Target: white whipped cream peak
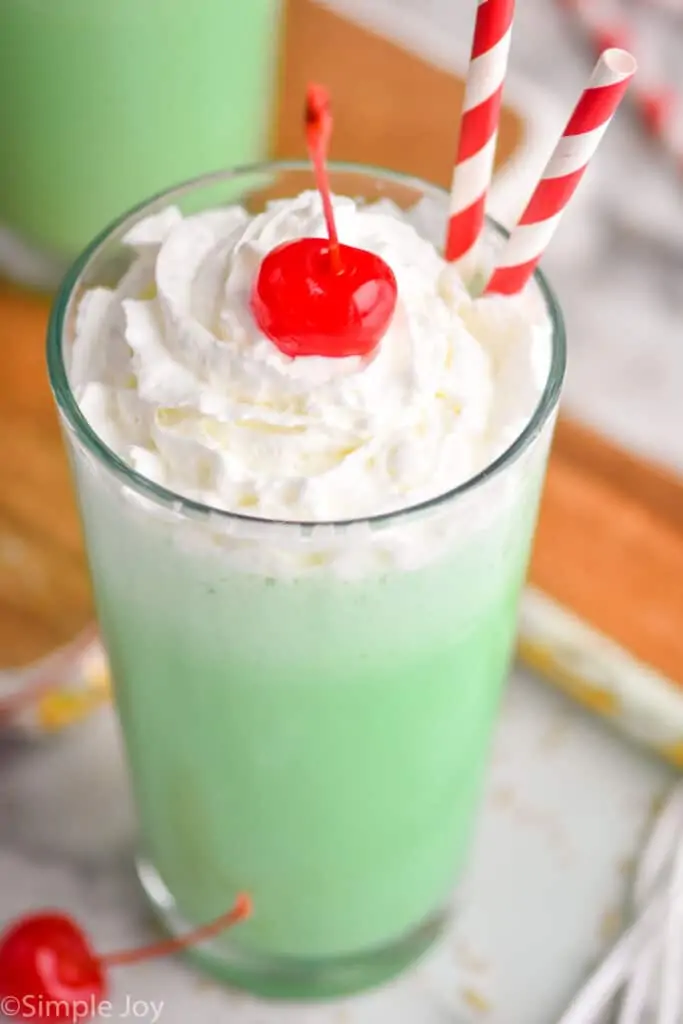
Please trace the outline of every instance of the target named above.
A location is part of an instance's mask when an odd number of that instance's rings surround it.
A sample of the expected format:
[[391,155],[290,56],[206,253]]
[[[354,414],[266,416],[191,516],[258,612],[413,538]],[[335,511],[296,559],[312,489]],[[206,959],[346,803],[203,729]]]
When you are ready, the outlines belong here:
[[94,288],[85,294],[79,306],[69,368],[71,384],[84,415],[109,447],[141,474],[177,493],[221,509],[276,519],[315,521],[364,517],[407,507],[448,491],[479,472],[515,440],[534,412],[547,379],[550,361],[550,325],[543,301],[533,287],[517,298],[471,298],[459,273],[411,226],[410,217],[385,199],[364,207],[345,197],[333,198],[340,241],[377,253],[392,267],[398,283],[396,315],[371,358],[286,357],[260,332],[250,309],[250,295],[261,260],[274,246],[299,237],[326,235],[318,193],[306,192],[295,198],[271,202],[263,213],[253,217],[237,206],[184,217],[173,207],[138,222],[124,239],[136,256],[116,289]]

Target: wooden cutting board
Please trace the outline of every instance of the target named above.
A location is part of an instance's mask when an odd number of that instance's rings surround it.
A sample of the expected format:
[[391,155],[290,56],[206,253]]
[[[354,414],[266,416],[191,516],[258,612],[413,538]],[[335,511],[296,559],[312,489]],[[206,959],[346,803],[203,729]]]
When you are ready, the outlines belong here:
[[0,481],[0,669],[25,665],[72,639],[92,617],[91,599],[74,499],[45,369],[44,346],[49,299],[0,285]]
[[[532,571],[532,582],[642,659],[683,685],[683,483],[671,474],[628,455],[576,423],[561,421],[550,465]],[[47,384],[43,351],[48,299],[0,285],[0,480],[0,668],[25,663],[72,637],[91,615],[90,597],[71,487]],[[449,182],[456,127],[452,119],[462,100],[463,83],[307,0],[290,0],[286,17],[280,96],[273,146],[276,155],[302,155],[300,116],[305,85],[310,78],[325,81],[333,91],[336,117],[334,156],[393,167],[445,185]],[[524,125],[514,111],[504,110],[498,160],[507,159],[523,137]]]
[[[391,42],[365,30],[309,0],[292,0],[286,5],[279,95],[281,100],[274,122],[274,152],[281,157],[305,157],[306,152],[301,123],[307,82],[320,81],[329,88],[334,106],[335,121],[331,157],[385,167],[417,176],[446,187],[450,184],[457,134],[458,115],[464,96],[464,81],[421,60]],[[504,106],[500,124],[496,159],[498,166],[507,160],[521,143],[525,125],[513,109]]]

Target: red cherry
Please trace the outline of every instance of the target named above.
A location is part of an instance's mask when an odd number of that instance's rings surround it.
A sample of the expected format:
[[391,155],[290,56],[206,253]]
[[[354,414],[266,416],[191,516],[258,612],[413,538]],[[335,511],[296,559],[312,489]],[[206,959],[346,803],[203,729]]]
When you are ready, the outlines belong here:
[[10,1008],[12,1019],[40,1022],[84,1020],[102,1000],[107,989],[106,967],[133,963],[170,954],[204,941],[249,917],[251,913],[251,900],[242,893],[228,913],[184,936],[168,938],[141,948],[97,956],[81,929],[71,918],[56,911],[49,911],[26,916],[13,923],[0,937],[0,1013],[3,1005]]
[[364,250],[339,243],[336,228],[326,167],[326,157],[332,123],[327,93],[321,86],[310,85],[307,92],[306,130],[309,153],[314,167],[327,227],[328,239],[303,238],[281,245],[269,253],[262,262],[251,296],[251,308],[259,328],[282,352],[291,357],[310,356],[338,357],[367,355],[375,349],[389,326],[397,302],[397,286],[393,271],[380,257]]
[[[57,912],[48,912],[20,918],[0,938],[0,1001],[15,1000],[17,1007],[24,1007],[25,1019],[42,1020],[37,1014],[45,1000],[55,1001],[49,1005],[49,1019],[60,1021],[76,1021],[78,1012],[84,1012],[85,1016],[103,999],[106,989],[106,981],[102,966],[78,925],[70,918]],[[23,1019],[20,1012],[12,1015]]]
[[252,297],[252,309],[261,330],[287,356],[324,356],[328,357],[365,356],[373,350],[387,329],[396,305],[396,284],[394,274],[386,263],[371,252],[340,244],[343,269],[338,275],[331,272],[328,239],[305,238],[277,247],[263,259]]

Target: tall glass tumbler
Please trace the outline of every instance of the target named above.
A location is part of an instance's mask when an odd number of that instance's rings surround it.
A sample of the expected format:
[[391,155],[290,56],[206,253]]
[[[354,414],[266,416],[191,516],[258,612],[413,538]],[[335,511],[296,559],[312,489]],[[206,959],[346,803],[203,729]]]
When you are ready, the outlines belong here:
[[[108,449],[84,418],[70,388],[67,367],[77,305],[88,287],[116,284],[132,258],[121,239],[136,221],[172,203],[189,213],[227,202],[241,202],[254,213],[271,197],[293,196],[315,185],[308,166],[289,162],[248,168],[191,182],[154,199],[124,217],[82,255],[66,279],[53,311],[48,346],[50,376],[67,439],[83,520],[99,618],[109,657],[141,825],[140,879],[151,903],[173,933],[219,916],[241,889],[253,896],[253,919],[193,954],[226,979],[263,994],[313,997],[337,994],[379,982],[415,959],[441,931],[467,853],[502,687],[513,648],[518,597],[524,581],[565,362],[564,330],[559,307],[541,273],[535,277],[553,328],[548,380],[530,422],[507,450],[473,479],[415,507],[362,520],[319,523],[276,522],[210,508],[166,490],[133,470]],[[330,171],[333,190],[369,202],[387,196],[405,210],[419,210],[422,229],[438,246],[445,234],[448,196],[425,182],[370,168],[334,164]]]

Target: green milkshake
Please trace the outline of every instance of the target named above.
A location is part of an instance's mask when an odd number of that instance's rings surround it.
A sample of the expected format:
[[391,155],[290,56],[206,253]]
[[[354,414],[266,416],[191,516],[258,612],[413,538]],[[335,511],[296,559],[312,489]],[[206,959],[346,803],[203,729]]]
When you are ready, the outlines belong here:
[[[392,266],[398,286],[397,311],[373,358],[284,357],[257,327],[248,300],[261,259],[279,242],[324,234],[324,220],[310,170],[295,164],[181,187],[127,218],[75,265],[54,310],[49,341],[50,371],[72,458],[102,631],[109,655],[141,824],[140,877],[148,896],[171,931],[216,918],[242,890],[253,897],[254,917],[195,955],[220,976],[266,995],[329,996],[377,983],[416,958],[439,935],[467,853],[498,703],[512,648],[518,595],[523,582],[564,364],[561,316],[541,276],[520,299],[473,300],[459,274],[438,255],[449,203],[440,191],[400,176],[345,167],[332,173],[335,209],[341,241],[374,252]],[[213,207],[221,186],[230,205],[200,213],[203,193]]]
[[110,220],[143,197],[180,180],[225,166],[226,160],[237,163],[260,159],[265,153],[280,0],[200,0],[2,0],[0,7],[0,122],[0,219],[36,246],[71,258]]

